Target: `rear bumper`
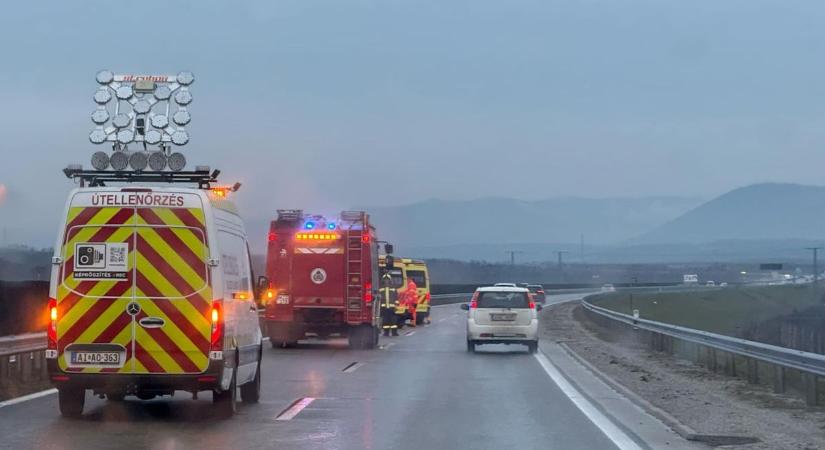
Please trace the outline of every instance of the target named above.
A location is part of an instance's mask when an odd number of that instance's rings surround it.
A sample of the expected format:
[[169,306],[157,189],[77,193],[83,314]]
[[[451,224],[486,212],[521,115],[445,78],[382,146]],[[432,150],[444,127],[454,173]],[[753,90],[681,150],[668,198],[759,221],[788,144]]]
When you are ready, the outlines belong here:
[[196,374],[158,374],[84,373],[66,372],[59,369],[57,360],[47,360],[47,367],[50,378],[55,387],[71,387],[87,389],[91,389],[97,392],[120,392],[130,394],[141,392],[149,392],[166,393],[177,390],[192,391],[221,390],[229,384],[224,382],[231,375],[232,367],[219,360],[210,360],[207,368],[204,372]]
[[467,339],[478,342],[501,343],[531,341],[536,341],[538,338],[538,321],[534,319],[529,325],[480,325],[468,319],[467,334]]

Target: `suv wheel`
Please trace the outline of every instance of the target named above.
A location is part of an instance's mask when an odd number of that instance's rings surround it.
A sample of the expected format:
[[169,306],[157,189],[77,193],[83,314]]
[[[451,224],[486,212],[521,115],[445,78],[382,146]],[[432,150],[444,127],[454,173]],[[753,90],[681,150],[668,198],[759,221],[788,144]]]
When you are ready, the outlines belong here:
[[58,389],[59,408],[62,416],[68,418],[79,418],[82,414],[85,403],[85,389],[72,387],[64,387]]
[[476,345],[473,341],[469,340],[467,340],[467,352],[475,352],[475,349]]
[[529,353],[534,354],[538,352],[538,341],[533,341],[527,343]]
[[261,363],[259,359],[257,366],[256,374],[253,380],[245,384],[240,387],[241,394],[241,398],[244,403],[258,403],[260,398],[261,378]]
[[231,382],[228,390],[224,391],[215,391],[213,394],[213,403],[216,408],[216,411],[219,417],[224,418],[230,418],[237,410],[237,396],[236,371],[233,370]]

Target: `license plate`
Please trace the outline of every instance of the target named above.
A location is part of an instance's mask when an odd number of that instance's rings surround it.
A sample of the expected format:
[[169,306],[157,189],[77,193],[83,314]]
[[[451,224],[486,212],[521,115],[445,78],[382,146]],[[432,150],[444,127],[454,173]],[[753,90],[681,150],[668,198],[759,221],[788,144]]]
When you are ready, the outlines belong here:
[[512,314],[497,314],[493,313],[495,314],[490,314],[491,320],[494,321],[511,321],[515,319],[516,315]]
[[78,352],[72,352],[71,357],[71,361],[72,365],[95,365],[116,366],[120,366],[120,352],[87,352],[82,351]]

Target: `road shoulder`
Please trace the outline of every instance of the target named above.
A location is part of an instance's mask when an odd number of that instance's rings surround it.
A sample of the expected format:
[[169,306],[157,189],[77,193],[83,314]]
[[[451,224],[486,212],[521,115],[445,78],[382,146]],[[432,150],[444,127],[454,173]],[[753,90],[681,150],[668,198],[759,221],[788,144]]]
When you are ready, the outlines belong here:
[[825,412],[806,409],[803,402],[790,395],[776,395],[765,387],[748,385],[745,381],[710,372],[690,362],[679,360],[668,355],[652,352],[625,335],[600,328],[586,318],[577,302],[549,306],[542,315],[542,338],[546,342],[555,342],[562,353],[567,348],[580,362],[590,368],[587,372],[604,379],[641,408],[660,418],[683,436],[694,438],[699,437],[717,445],[739,439],[742,443],[748,438],[759,441],[736,447],[750,449],[795,449],[822,448],[825,443],[825,433],[821,427]]

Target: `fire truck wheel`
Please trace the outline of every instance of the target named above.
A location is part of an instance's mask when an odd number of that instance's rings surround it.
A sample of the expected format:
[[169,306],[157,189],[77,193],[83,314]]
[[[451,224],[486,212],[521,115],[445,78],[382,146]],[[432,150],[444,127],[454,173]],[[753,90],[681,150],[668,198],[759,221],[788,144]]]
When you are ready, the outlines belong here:
[[229,418],[233,416],[237,410],[237,394],[236,375],[234,370],[228,391],[217,391],[213,393],[213,403],[216,408],[217,415],[222,418]]
[[72,387],[64,387],[58,389],[59,408],[62,416],[68,418],[79,418],[82,414],[85,403],[85,389]]

